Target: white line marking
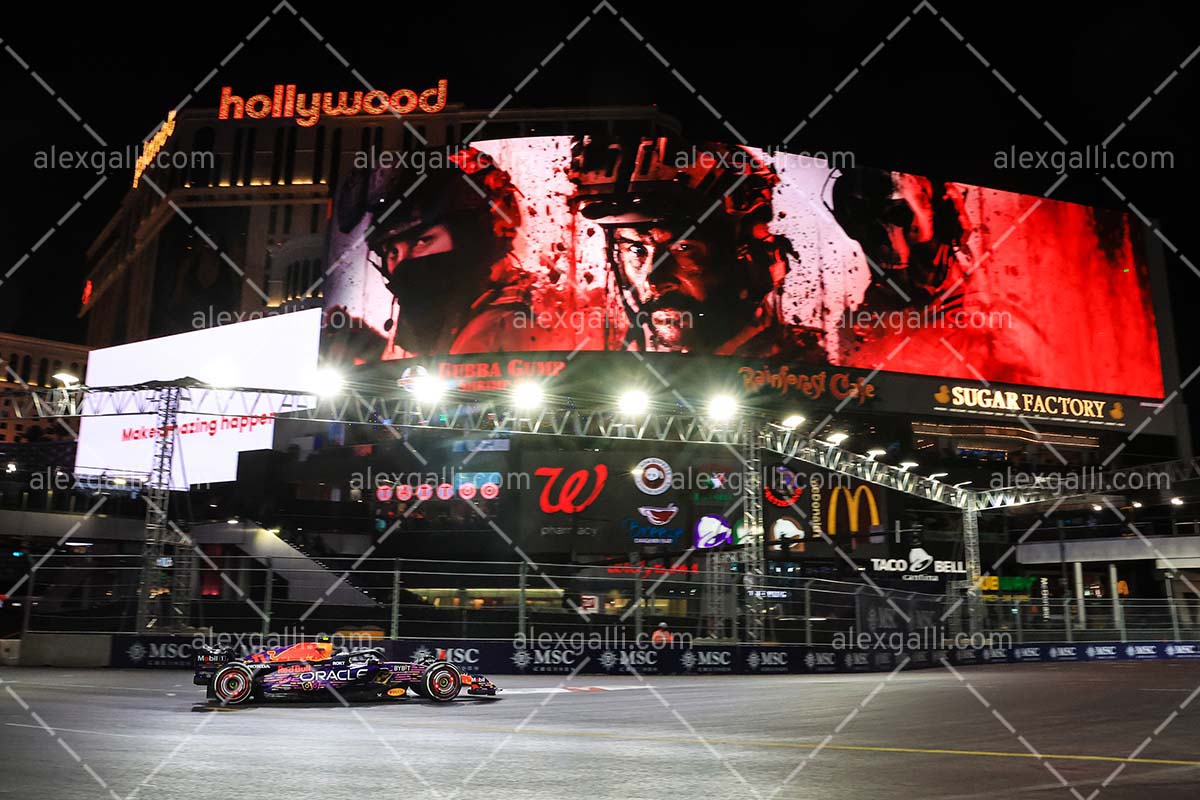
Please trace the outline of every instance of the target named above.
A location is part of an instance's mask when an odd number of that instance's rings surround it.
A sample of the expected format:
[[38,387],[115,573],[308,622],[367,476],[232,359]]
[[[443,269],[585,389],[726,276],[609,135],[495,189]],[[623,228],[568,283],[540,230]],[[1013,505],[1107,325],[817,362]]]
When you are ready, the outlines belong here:
[[[159,734],[124,734],[118,733],[65,728],[49,728],[48,730],[58,733],[60,732],[117,737],[124,738],[151,738],[160,740],[164,738],[173,739],[179,739],[183,737],[164,737]],[[12,727],[25,728],[38,730],[42,730],[42,726],[20,723],[15,723],[9,722],[4,725]]]

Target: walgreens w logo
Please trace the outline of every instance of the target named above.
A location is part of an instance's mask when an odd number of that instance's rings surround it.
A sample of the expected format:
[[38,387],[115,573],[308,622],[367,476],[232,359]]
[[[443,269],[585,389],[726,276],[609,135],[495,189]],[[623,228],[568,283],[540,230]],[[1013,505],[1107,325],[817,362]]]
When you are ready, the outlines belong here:
[[[600,463],[590,471],[586,469],[578,469],[559,483],[559,479],[564,470],[560,467],[542,467],[535,470],[535,475],[548,478],[542,490],[539,501],[541,511],[548,514],[558,512],[572,514],[583,510],[594,502],[605,485],[608,473],[607,467]],[[588,487],[589,483],[593,484],[589,494]]]

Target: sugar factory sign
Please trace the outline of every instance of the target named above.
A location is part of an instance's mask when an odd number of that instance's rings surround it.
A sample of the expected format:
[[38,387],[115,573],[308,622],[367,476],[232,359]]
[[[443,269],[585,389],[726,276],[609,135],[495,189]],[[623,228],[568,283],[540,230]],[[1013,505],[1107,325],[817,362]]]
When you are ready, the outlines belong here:
[[387,113],[403,115],[419,110],[426,113],[440,112],[446,107],[448,83],[447,79],[440,79],[436,86],[419,92],[411,89],[400,89],[390,93],[381,90],[298,93],[295,84],[276,84],[270,94],[259,94],[243,97],[234,94],[231,86],[222,87],[218,115],[218,119],[243,119],[294,118],[301,127],[313,127],[323,116],[381,115]]
[[991,414],[1012,416],[1016,415],[1045,416],[1058,418],[1084,420],[1123,420],[1125,413],[1122,403],[1074,397],[1046,392],[1026,391],[1016,391],[974,386],[952,386],[942,385],[934,394],[935,410],[952,410],[967,409],[971,413]]

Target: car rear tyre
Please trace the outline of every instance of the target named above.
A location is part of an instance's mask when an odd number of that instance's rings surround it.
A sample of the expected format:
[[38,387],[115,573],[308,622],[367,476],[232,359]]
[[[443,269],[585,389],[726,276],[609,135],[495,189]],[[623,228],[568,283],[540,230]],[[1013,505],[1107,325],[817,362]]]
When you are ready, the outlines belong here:
[[448,702],[457,697],[462,687],[462,678],[458,669],[447,662],[435,662],[426,670],[421,683],[421,694],[436,702]]
[[247,702],[254,695],[254,688],[253,675],[247,667],[241,664],[226,665],[216,673],[212,682],[212,689],[215,696],[223,705],[237,705]]

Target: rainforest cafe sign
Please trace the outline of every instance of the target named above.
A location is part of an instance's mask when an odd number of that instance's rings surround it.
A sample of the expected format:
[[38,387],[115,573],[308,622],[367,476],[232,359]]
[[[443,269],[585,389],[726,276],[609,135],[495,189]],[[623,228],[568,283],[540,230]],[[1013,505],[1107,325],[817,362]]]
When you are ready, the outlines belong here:
[[411,89],[399,89],[390,93],[383,90],[298,93],[296,84],[275,85],[271,94],[256,94],[246,98],[234,94],[231,86],[222,87],[218,115],[218,119],[241,119],[294,118],[301,127],[315,126],[322,116],[381,115],[387,113],[405,115],[417,110],[427,113],[438,113],[446,107],[448,80],[440,79],[436,86],[419,92]]
[[809,399],[818,399],[829,393],[836,401],[855,397],[861,406],[868,399],[876,397],[876,387],[864,378],[854,378],[849,373],[820,371],[815,373],[794,372],[786,365],[774,371],[768,368],[757,369],[749,366],[741,366],[738,371],[747,392],[756,393],[767,388],[784,396],[795,391]]
[[1000,412],[1015,412],[1021,414],[1037,414],[1082,419],[1106,419],[1121,420],[1124,416],[1123,404],[1099,400],[1085,399],[1041,392],[1016,391],[977,387],[942,385],[933,397],[936,403],[943,406],[977,409]]

